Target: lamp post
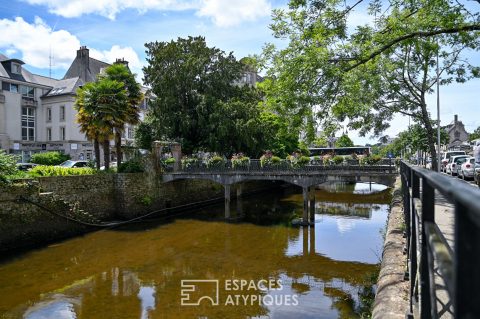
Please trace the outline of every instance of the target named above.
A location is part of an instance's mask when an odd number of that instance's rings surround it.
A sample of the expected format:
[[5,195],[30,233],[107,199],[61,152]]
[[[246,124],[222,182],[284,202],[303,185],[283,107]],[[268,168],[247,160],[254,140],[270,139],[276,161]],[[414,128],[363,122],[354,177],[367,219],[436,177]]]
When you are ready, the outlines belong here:
[[441,166],[441,154],[440,147],[441,143],[440,138],[440,105],[439,84],[439,75],[440,77],[439,70],[439,54],[437,50],[436,72],[437,82],[437,111],[437,172],[440,172]]

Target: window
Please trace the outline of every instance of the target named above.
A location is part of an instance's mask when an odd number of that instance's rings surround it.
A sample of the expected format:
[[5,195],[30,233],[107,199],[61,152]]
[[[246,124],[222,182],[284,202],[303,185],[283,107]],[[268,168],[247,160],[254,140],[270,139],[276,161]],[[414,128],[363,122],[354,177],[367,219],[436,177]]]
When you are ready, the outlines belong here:
[[129,129],[128,127],[128,137],[129,139],[133,139],[133,134],[134,130],[131,126]]
[[16,84],[10,83],[10,92],[13,92],[18,93],[18,85]]
[[52,132],[51,128],[47,128],[47,141],[52,141]]
[[20,93],[21,93],[23,97],[34,98],[35,96],[35,91],[34,87],[26,86],[22,86],[24,85],[20,86]]
[[60,127],[60,140],[64,140],[66,139],[65,132],[65,127]]
[[12,61],[12,73],[21,74],[21,65],[17,63],[13,63]]
[[46,120],[47,122],[51,122],[52,118],[52,110],[50,107],[46,109]]
[[27,107],[22,107],[21,123],[22,139],[22,140],[29,141],[34,141],[35,137],[35,111],[33,108]]
[[60,106],[60,121],[65,121],[65,106]]

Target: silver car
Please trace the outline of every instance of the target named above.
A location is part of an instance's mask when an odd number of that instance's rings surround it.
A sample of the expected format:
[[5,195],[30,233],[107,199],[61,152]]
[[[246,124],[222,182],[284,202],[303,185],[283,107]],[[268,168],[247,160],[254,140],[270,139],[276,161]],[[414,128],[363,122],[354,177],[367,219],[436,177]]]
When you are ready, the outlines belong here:
[[459,178],[466,179],[472,179],[474,178],[475,170],[475,158],[473,157],[468,157],[465,162],[461,164],[461,165],[457,171],[457,175]]
[[447,174],[451,174],[453,176],[457,175],[457,167],[462,159],[470,157],[471,156],[465,155],[458,155],[456,156],[451,156],[446,166],[446,172]]

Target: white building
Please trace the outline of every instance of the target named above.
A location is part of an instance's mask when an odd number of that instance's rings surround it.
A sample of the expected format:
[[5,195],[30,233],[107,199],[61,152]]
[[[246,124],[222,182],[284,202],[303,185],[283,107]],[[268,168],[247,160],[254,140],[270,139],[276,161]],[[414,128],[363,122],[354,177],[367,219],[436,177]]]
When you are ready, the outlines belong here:
[[[63,79],[59,80],[34,74],[21,67],[25,64],[19,59],[12,59],[0,54],[0,149],[4,149],[9,153],[17,154],[22,157],[22,161],[27,162],[34,153],[56,150],[68,154],[74,159],[93,159],[93,143],[87,140],[84,134],[79,132],[79,126],[76,122],[76,111],[74,107],[76,90],[82,85],[87,82],[95,81],[97,75],[110,64],[89,57],[89,50],[85,47],[80,47],[75,58]],[[125,130],[124,143],[133,143],[133,127],[127,126]],[[145,100],[141,106],[143,113],[146,109]],[[122,63],[128,65],[126,61],[118,59],[116,63]]]

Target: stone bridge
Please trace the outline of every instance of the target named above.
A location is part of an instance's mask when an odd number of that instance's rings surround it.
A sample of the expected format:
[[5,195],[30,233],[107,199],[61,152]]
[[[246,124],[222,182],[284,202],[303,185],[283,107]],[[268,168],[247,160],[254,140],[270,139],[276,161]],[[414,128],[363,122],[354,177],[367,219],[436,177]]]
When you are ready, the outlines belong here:
[[230,218],[230,197],[232,185],[236,185],[237,198],[241,198],[242,194],[242,182],[256,180],[281,181],[302,187],[303,193],[304,204],[302,224],[307,224],[314,221],[315,197],[314,190],[315,186],[326,182],[372,182],[392,186],[398,173],[395,165],[389,161],[375,165],[367,165],[363,166],[359,165],[308,165],[301,167],[294,167],[283,165],[279,165],[275,167],[261,167],[258,161],[252,160],[249,164],[241,167],[234,167],[228,163],[212,167],[204,166],[201,165],[193,167],[192,166],[164,172],[163,177],[164,182],[187,179],[196,179],[211,180],[224,186],[225,192],[225,218]]

